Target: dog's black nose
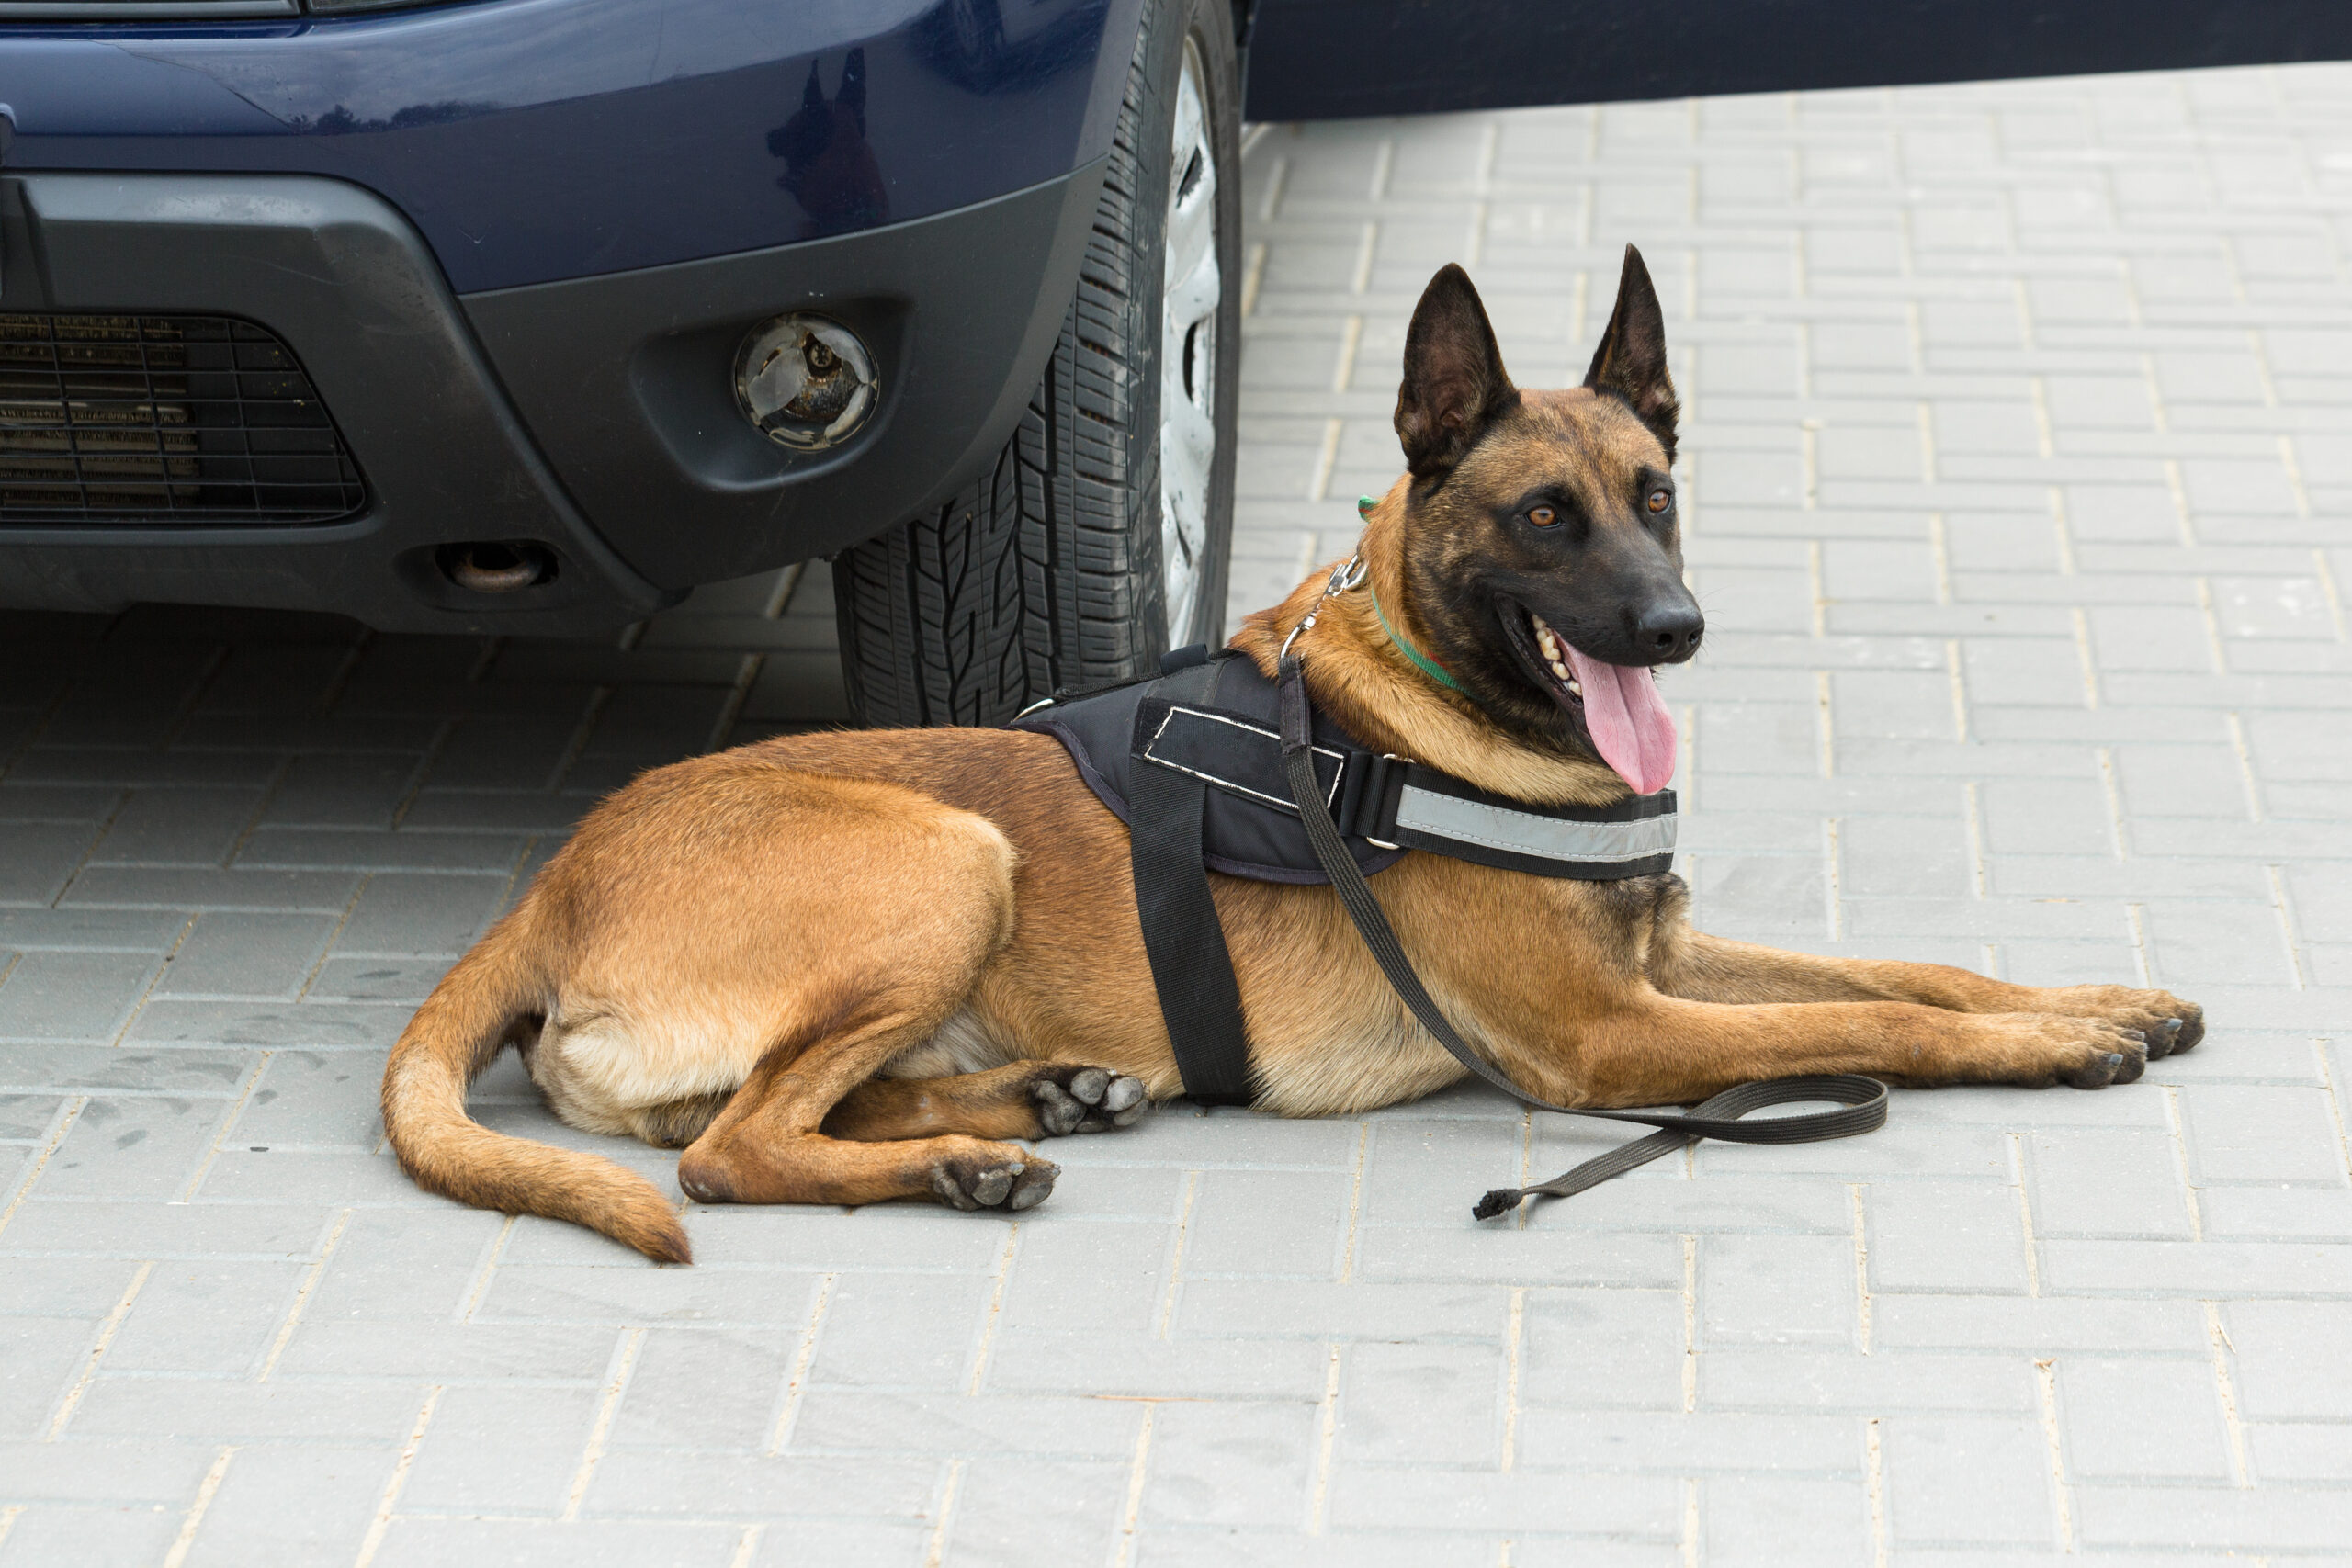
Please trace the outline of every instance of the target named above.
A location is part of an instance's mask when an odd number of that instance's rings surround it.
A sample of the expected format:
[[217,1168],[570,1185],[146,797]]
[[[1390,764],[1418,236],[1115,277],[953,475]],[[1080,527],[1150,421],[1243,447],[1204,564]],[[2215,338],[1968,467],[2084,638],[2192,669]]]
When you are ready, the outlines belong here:
[[1703,632],[1703,615],[1695,604],[1686,601],[1680,604],[1668,603],[1654,604],[1641,613],[1634,631],[1636,649],[1657,662],[1674,662],[1689,658],[1696,649]]

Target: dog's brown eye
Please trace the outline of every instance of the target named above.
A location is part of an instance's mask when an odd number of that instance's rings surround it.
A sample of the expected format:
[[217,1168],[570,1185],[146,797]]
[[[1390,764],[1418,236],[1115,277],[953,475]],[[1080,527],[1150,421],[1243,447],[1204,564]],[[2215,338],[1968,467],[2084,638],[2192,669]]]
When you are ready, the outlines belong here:
[[1548,506],[1537,506],[1528,513],[1530,522],[1536,526],[1548,528],[1555,525],[1557,518],[1555,510]]
[[1672,496],[1668,491],[1662,488],[1651,491],[1646,499],[1647,510],[1653,514],[1662,513],[1671,503]]

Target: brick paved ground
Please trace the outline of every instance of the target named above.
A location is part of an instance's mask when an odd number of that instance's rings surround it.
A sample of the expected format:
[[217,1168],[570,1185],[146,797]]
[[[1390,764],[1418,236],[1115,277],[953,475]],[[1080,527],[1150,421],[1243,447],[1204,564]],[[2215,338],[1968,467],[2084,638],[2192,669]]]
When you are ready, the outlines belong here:
[[[1708,1147],[1498,1231],[1469,1224],[1470,1197],[1520,1171],[1547,1174],[1608,1140],[1464,1091],[1357,1122],[1285,1123],[1171,1109],[1123,1136],[1056,1145],[1069,1171],[1051,1203],[1017,1222],[940,1211],[690,1211],[701,1267],[659,1271],[581,1230],[453,1209],[408,1187],[383,1153],[372,1100],[381,1053],[414,1003],[595,796],[640,766],[839,712],[823,569],[717,590],[613,645],[365,638],[336,624],[190,611],[9,621],[0,691],[0,1560],[9,1563],[1368,1564],[2010,1563],[2070,1552],[2123,1563],[2352,1558],[2352,1205],[2342,1095],[2352,997],[2352,685],[2343,589],[2352,579],[2352,67],[1546,111],[1263,132],[1251,151],[1240,608],[1349,542],[1352,497],[1397,466],[1387,417],[1406,312],[1436,263],[1470,262],[1521,379],[1563,381],[1583,364],[1623,241],[1642,243],[1666,298],[1687,407],[1691,560],[1712,627],[1705,660],[1668,678],[1689,739],[1685,873],[1713,929],[1823,951],[1939,958],[2038,983],[2143,977],[2201,998],[2216,1025],[2205,1047],[2115,1091],[1905,1094],[1876,1137],[1787,1150]],[[668,1159],[557,1128],[507,1059],[475,1100],[486,1122],[612,1152],[667,1182]]]

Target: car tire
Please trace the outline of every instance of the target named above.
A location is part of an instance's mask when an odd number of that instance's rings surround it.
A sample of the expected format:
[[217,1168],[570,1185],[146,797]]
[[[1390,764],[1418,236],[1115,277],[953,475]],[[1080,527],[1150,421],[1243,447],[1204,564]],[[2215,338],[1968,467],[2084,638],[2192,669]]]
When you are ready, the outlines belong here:
[[1046,696],[1148,673],[1170,647],[1222,640],[1233,500],[1240,295],[1238,87],[1228,0],[1147,0],[1079,286],[1051,358],[1022,422],[990,469],[937,508],[836,558],[833,577],[842,660],[850,704],[861,721],[874,726],[996,725]]

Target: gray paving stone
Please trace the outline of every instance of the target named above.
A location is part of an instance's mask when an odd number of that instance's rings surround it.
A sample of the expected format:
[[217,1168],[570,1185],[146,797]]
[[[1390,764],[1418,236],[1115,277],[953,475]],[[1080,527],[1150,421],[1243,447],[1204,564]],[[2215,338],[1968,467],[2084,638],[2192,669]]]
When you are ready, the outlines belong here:
[[1210,1337],[1300,1338],[1321,1340],[1474,1339],[1498,1342],[1506,1330],[1508,1292],[1498,1286],[1385,1285],[1376,1291],[1330,1281],[1217,1278],[1189,1280],[1179,1290],[1174,1325],[1185,1337]]
[[553,1517],[564,1511],[604,1395],[595,1387],[473,1387],[447,1388],[434,1407],[429,1427],[414,1456],[399,1502],[402,1509],[428,1513]]
[[1860,1480],[1865,1469],[1862,1424],[1848,1416],[1603,1411],[1531,1408],[1521,1428],[1518,1464],[1580,1471],[1619,1469],[1680,1475],[1834,1474]]
[[510,1260],[500,1270],[474,1310],[475,1322],[507,1321],[654,1324],[800,1325],[808,1320],[816,1280],[808,1275],[775,1272],[661,1270],[633,1266],[623,1268],[545,1267]]
[[10,1317],[42,1317],[62,1315],[85,1318],[94,1325],[108,1314],[135,1277],[138,1263],[120,1259],[19,1257],[0,1271],[0,1315]]
[[2088,1482],[2174,1476],[2184,1482],[2226,1485],[2233,1477],[2220,1391],[2211,1365],[2184,1360],[2065,1357],[2057,1361],[2056,1377],[2069,1475]]
[[9,1568],[42,1568],[60,1563],[144,1562],[160,1561],[171,1548],[181,1526],[181,1511],[157,1504],[73,1506],[35,1504],[17,1516],[6,1538],[0,1538],[0,1563]]
[[1133,1337],[1008,1329],[998,1335],[986,1371],[985,1389],[1034,1393],[1084,1393],[1105,1398],[1125,1396],[1140,1398],[1226,1397],[1317,1399],[1324,1389],[1328,1358],[1318,1345],[1289,1342],[1210,1341],[1173,1342]]
[[[1083,1395],[968,1394],[962,1388],[947,1393],[910,1393],[886,1390],[818,1387],[807,1390],[791,1412],[787,1448],[795,1452],[920,1454],[970,1457],[1024,1453],[1057,1459],[1109,1460],[1132,1457],[1146,1402]],[[1224,1409],[1223,1402],[1204,1402],[1211,1413]]]
[[993,1456],[967,1463],[946,1534],[945,1550],[960,1562],[1012,1566],[1040,1559],[1091,1562],[1109,1556],[1122,1530],[1114,1520],[1128,1492],[1128,1465],[1051,1463]]
[[382,956],[455,955],[463,952],[499,910],[507,891],[503,878],[483,875],[440,875],[407,873],[372,876],[350,910],[335,944],[338,953]]
[[394,1384],[251,1381],[242,1377],[137,1375],[96,1377],[72,1413],[70,1430],[77,1439],[103,1437],[215,1438],[240,1444],[318,1440],[397,1444],[404,1439],[415,1420],[421,1398],[415,1388]]
[[0,1320],[0,1438],[32,1439],[45,1436],[59,1404],[85,1370],[101,1323],[97,1317],[50,1317],[21,1315]]
[[1892,1410],[1917,1412],[1999,1413],[2030,1411],[2036,1401],[2030,1369],[2025,1360],[1930,1353],[1876,1353],[1870,1356],[1804,1347],[1712,1348],[1698,1359],[1697,1404],[1706,1410],[1841,1411],[1868,1416]]
[[422,757],[414,752],[329,752],[295,757],[258,818],[262,826],[336,827],[387,829],[415,784]]
[[53,900],[83,862],[96,834],[91,827],[75,824],[46,823],[0,823],[0,902],[44,907]]
[[221,1046],[282,1047],[381,1052],[391,1044],[413,1010],[413,1006],[334,1001],[157,998],[146,1003],[125,1033],[126,1043],[173,1047]]
[[308,1258],[315,1251],[332,1216],[324,1208],[254,1204],[223,1205],[193,1203],[44,1200],[36,1194],[25,1201],[0,1238],[0,1255],[201,1259],[232,1257],[258,1263]]
[[2047,1447],[2039,1421],[2030,1417],[1905,1416],[1886,1419],[1884,1442],[1888,1452],[1890,1534],[1899,1542],[1925,1545],[1984,1546],[2055,1544],[2057,1523],[2052,1503]]
[[[993,1283],[982,1276],[918,1276],[852,1273],[838,1277],[825,1307],[821,1337],[808,1369],[810,1382],[839,1387],[873,1387],[943,1393],[966,1388],[978,1348],[970,1327],[981,1323]],[[800,1308],[793,1322],[808,1322],[808,1291],[796,1298]],[[779,1280],[763,1287],[779,1298],[793,1299]],[[950,1324],[965,1332],[941,1332]]]
[[1873,1291],[2023,1292],[2029,1285],[2023,1224],[2016,1189],[2005,1183],[1972,1180],[1875,1183],[1866,1190],[1864,1204],[1870,1240],[1869,1273]]
[[1701,1329],[1707,1346],[1749,1344],[1849,1344],[1856,1334],[1857,1288],[1852,1236],[1804,1236],[1731,1234],[1706,1235],[1698,1250],[1698,1285],[1702,1304]]
[[7,1494],[13,1502],[134,1505],[158,1503],[184,1507],[194,1496],[217,1451],[208,1444],[143,1439],[0,1442],[0,1474],[7,1475]]
[[2173,1488],[2141,1486],[2086,1486],[2075,1489],[2075,1504],[2084,1541],[2098,1547],[2132,1545],[2174,1551],[2185,1548],[2277,1549],[2306,1552],[2330,1551],[2352,1537],[2352,1495],[2337,1490]]
[[2186,1239],[2194,1234],[2178,1163],[2177,1145],[2167,1128],[2072,1128],[2032,1132],[2024,1139],[2032,1219],[2037,1236],[2138,1236]]
[[141,1096],[89,1098],[42,1173],[40,1190],[44,1198],[122,1197],[170,1200],[179,1196],[212,1147],[224,1118],[224,1106],[217,1100]]
[[132,792],[92,852],[94,863],[216,866],[225,864],[263,801],[260,791],[237,789],[144,789]]
[[253,996],[290,998],[301,986],[334,929],[335,921],[328,916],[214,911],[198,918],[157,979],[154,993],[160,996]]
[[112,1043],[149,986],[160,964],[147,953],[85,951],[51,951],[22,953],[0,984],[0,1039],[22,1042],[67,1041]]
[[1490,1531],[1557,1530],[1568,1523],[1579,1534],[1671,1540],[1679,1536],[1683,1500],[1681,1484],[1663,1478],[1553,1472],[1487,1472],[1446,1469],[1356,1468],[1342,1472],[1331,1500],[1331,1522],[1345,1528],[1436,1530],[1482,1529]]
[[1860,1482],[1723,1476],[1710,1478],[1702,1487],[1704,1561],[1729,1564],[1804,1563],[1857,1565],[1873,1562],[1870,1496]]
[[2332,1094],[2328,1090],[2290,1087],[2227,1086],[2215,1083],[2188,1098],[2183,1114],[2192,1177],[2201,1183],[2237,1181],[2318,1183],[2339,1187],[2346,1183],[2344,1140]]
[[16,1045],[0,1056],[0,1070],[9,1074],[18,1088],[62,1091],[78,1096],[85,1091],[119,1091],[125,1096],[141,1093],[198,1098],[232,1097],[252,1075],[256,1061],[253,1052],[237,1049],[173,1049],[149,1050],[75,1045]]
[[[1317,1412],[1304,1404],[1222,1402],[1216,1404],[1169,1404],[1155,1411],[1140,1517],[1170,1525],[1283,1528],[1304,1520],[1310,1506],[1318,1442]],[[1362,1404],[1351,1402],[1348,1420],[1352,1430]]]
[[1525,1300],[1521,1390],[1530,1404],[1553,1404],[1574,1407],[1680,1411],[1684,1406],[1684,1379],[1688,1357],[1683,1303],[1677,1292],[1582,1289],[1533,1292]]
[[398,1379],[408,1383],[428,1376],[447,1382],[518,1379],[592,1385],[603,1381],[613,1353],[614,1330],[592,1325],[517,1325],[414,1321],[389,1333],[381,1323],[342,1321],[319,1314],[305,1316],[279,1363],[281,1375]]
[[380,1115],[366,1093],[367,1087],[380,1083],[382,1062],[370,1053],[273,1050],[223,1142],[225,1148],[279,1148],[288,1145],[373,1145],[380,1133]]
[[2046,1283],[2066,1293],[2170,1293],[2199,1296],[2245,1293],[2278,1296],[2352,1296],[2352,1258],[2326,1244],[2292,1241],[2132,1242],[2102,1240],[2052,1240],[2041,1247],[2041,1273]]
[[105,1366],[112,1372],[159,1372],[246,1376],[256,1373],[292,1303],[301,1269],[292,1263],[266,1265],[241,1259],[233,1261],[166,1260],[158,1263],[106,1354]]
[[1353,1181],[1345,1172],[1203,1171],[1184,1231],[1183,1270],[1188,1278],[1227,1273],[1328,1276],[1340,1264]]
[[873,1458],[772,1457],[735,1450],[683,1449],[615,1450],[605,1455],[594,1473],[584,1511],[595,1516],[647,1518],[705,1517],[717,1514],[746,1520],[818,1518],[910,1521],[923,1517],[936,1496],[941,1467],[933,1461]]
[[1482,1466],[1494,1462],[1501,1436],[1499,1416],[1505,1371],[1503,1358],[1491,1347],[1430,1344],[1389,1345],[1374,1342],[1351,1346],[1342,1357],[1338,1433],[1339,1452],[1346,1459],[1376,1463],[1409,1463],[1443,1455],[1448,1462]]
[[[724,1568],[735,1562],[745,1533],[741,1528],[721,1523],[667,1523],[604,1519],[566,1524],[553,1521],[401,1517],[390,1524],[372,1562],[386,1568],[428,1568],[466,1560],[494,1562],[514,1568]],[[870,1562],[879,1565],[897,1560],[882,1555],[827,1555],[829,1548],[849,1544],[802,1538],[800,1546],[811,1554],[801,1561]]]
[[374,1517],[388,1471],[382,1449],[303,1444],[254,1444],[238,1448],[204,1514],[187,1561],[211,1568],[236,1568],[260,1561],[329,1561],[356,1555]]

